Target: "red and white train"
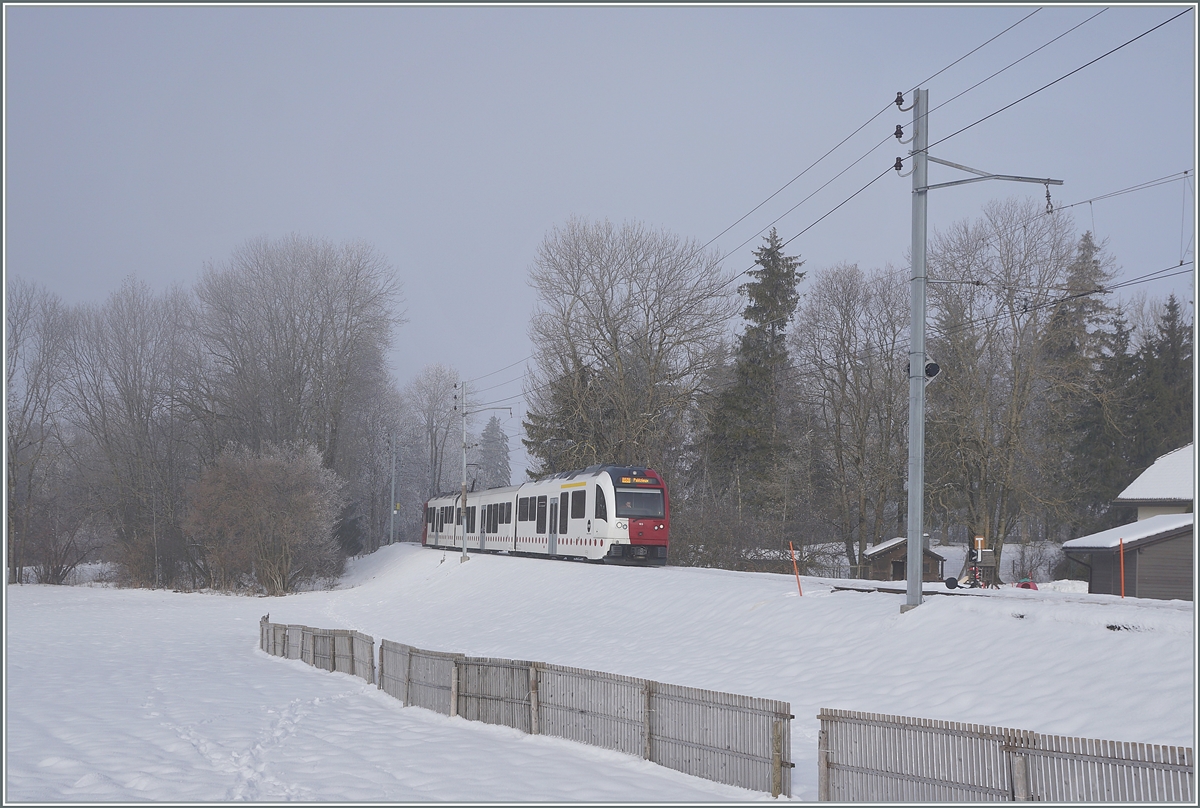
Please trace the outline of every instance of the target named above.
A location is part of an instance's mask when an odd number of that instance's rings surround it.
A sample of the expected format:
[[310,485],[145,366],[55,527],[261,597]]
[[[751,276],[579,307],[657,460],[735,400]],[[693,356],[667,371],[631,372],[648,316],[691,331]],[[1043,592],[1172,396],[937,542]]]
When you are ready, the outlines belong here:
[[559,473],[535,482],[468,493],[465,520],[458,493],[428,500],[421,543],[432,548],[462,548],[465,540],[467,550],[637,565],[666,565],[669,542],[669,501],[665,481],[649,468],[596,465],[585,469]]

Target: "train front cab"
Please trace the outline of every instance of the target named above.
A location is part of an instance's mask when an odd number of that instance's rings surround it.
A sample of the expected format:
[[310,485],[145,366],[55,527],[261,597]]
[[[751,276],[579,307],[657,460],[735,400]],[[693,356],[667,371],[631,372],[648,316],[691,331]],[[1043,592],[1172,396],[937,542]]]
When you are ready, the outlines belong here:
[[[609,535],[617,540],[610,544],[608,552],[603,558],[606,563],[617,564],[664,566],[667,561],[669,541],[669,500],[665,485],[657,473],[650,469],[634,468],[607,468],[606,473],[611,490],[614,511]],[[620,539],[627,539],[627,544]]]

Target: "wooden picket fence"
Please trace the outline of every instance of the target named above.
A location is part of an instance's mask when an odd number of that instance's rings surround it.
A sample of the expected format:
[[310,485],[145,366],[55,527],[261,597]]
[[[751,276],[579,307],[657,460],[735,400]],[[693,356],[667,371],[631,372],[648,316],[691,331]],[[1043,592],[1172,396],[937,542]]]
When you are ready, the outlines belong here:
[[1193,752],[1191,748],[1108,741],[1046,735],[1030,731],[909,717],[825,709],[818,714],[821,724],[818,747],[818,800],[839,802],[1032,801],[1069,802],[1195,802]]
[[372,684],[376,684],[374,646],[373,637],[351,630],[321,629],[298,625],[271,624],[267,615],[260,620],[260,647],[269,654],[300,660],[320,669],[347,673],[360,677]]
[[[448,715],[515,728],[527,733],[562,738],[627,753],[687,774],[778,796],[791,794],[790,704],[783,702],[697,689],[612,674],[529,661],[469,657],[459,654],[425,650],[383,639],[380,644],[377,667],[365,665],[363,653],[375,640],[357,632],[323,630],[273,624],[264,616],[259,634],[264,652],[301,659],[319,667],[360,675],[407,706],[418,706]],[[323,636],[334,637],[332,662],[316,664],[324,658],[311,651]],[[339,645],[336,637],[351,637]]]

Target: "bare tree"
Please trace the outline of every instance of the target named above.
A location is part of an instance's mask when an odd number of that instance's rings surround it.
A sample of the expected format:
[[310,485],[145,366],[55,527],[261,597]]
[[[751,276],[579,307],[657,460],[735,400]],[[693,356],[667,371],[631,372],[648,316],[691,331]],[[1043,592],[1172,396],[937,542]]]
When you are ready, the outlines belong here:
[[686,415],[712,358],[711,347],[720,340],[738,306],[716,252],[703,250],[696,242],[634,222],[622,225],[573,219],[546,235],[529,276],[539,298],[529,328],[534,347],[534,368],[526,381],[530,405],[524,442],[543,470],[604,462],[652,464],[669,476],[677,465]]
[[800,393],[815,406],[822,499],[820,509],[844,545],[847,561],[854,569],[869,545],[885,538],[898,522],[906,468],[907,382],[903,356],[907,349],[907,304],[905,288],[892,268],[865,273],[855,265],[841,264],[819,272],[811,284],[792,333],[792,350],[797,363]]
[[456,409],[458,375],[456,371],[441,364],[432,364],[422,369],[421,373],[406,386],[403,393],[404,406],[407,416],[412,422],[410,429],[422,436],[423,452],[422,464],[427,476],[426,496],[433,497],[449,489],[458,478],[454,475],[456,453],[447,449],[461,448],[461,414]]
[[217,409],[229,425],[225,437],[253,447],[265,442],[307,440],[318,447],[328,468],[339,469],[343,454],[340,437],[353,413],[348,406],[357,389],[379,377],[395,326],[403,322],[399,284],[390,265],[369,246],[357,242],[338,245],[294,235],[278,241],[258,240],[247,243],[224,265],[207,267],[198,285],[204,343],[212,361]]
[[11,278],[8,284],[6,303],[6,419],[8,515],[7,532],[8,581],[12,583],[23,581],[23,569],[27,562],[27,544],[34,522],[36,503],[46,499],[44,480],[46,469],[57,461],[62,450],[60,428],[61,396],[65,378],[65,310],[60,301],[40,286],[19,278]]
[[65,388],[71,419],[78,434],[75,458],[87,480],[93,502],[103,511],[115,529],[121,565],[132,581],[144,584],[170,584],[187,563],[180,525],[184,504],[184,485],[198,470],[183,414],[177,403],[181,313],[189,306],[186,294],[178,290],[155,296],[145,284],[131,278],[102,305],[85,305],[73,310],[67,328],[69,381]]
[[933,318],[929,350],[943,368],[942,376],[930,387],[927,448],[928,493],[936,510],[960,514],[972,535],[983,536],[998,557],[1023,513],[1058,505],[1055,486],[1047,484],[1060,457],[1048,448],[1047,431],[1055,422],[1049,409],[1056,388],[1070,379],[1060,361],[1051,361],[1052,324],[1056,310],[1075,293],[1067,290],[1076,242],[1072,221],[1064,212],[1045,214],[1034,200],[989,203],[977,222],[959,222],[933,239],[930,251],[930,299]]

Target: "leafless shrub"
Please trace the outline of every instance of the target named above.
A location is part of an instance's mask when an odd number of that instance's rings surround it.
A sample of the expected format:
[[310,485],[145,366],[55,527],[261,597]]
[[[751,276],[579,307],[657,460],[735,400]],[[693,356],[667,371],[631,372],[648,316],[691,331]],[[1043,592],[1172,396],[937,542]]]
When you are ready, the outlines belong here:
[[342,558],[333,533],[338,512],[343,505],[342,483],[336,474],[322,465],[320,454],[313,445],[291,443],[278,446],[268,443],[260,454],[239,446],[229,446],[203,474],[192,490],[192,509],[185,523],[186,536],[201,549],[203,562],[211,587],[226,589],[235,588],[241,577],[250,574],[268,595],[282,595],[323,576],[339,575]]

